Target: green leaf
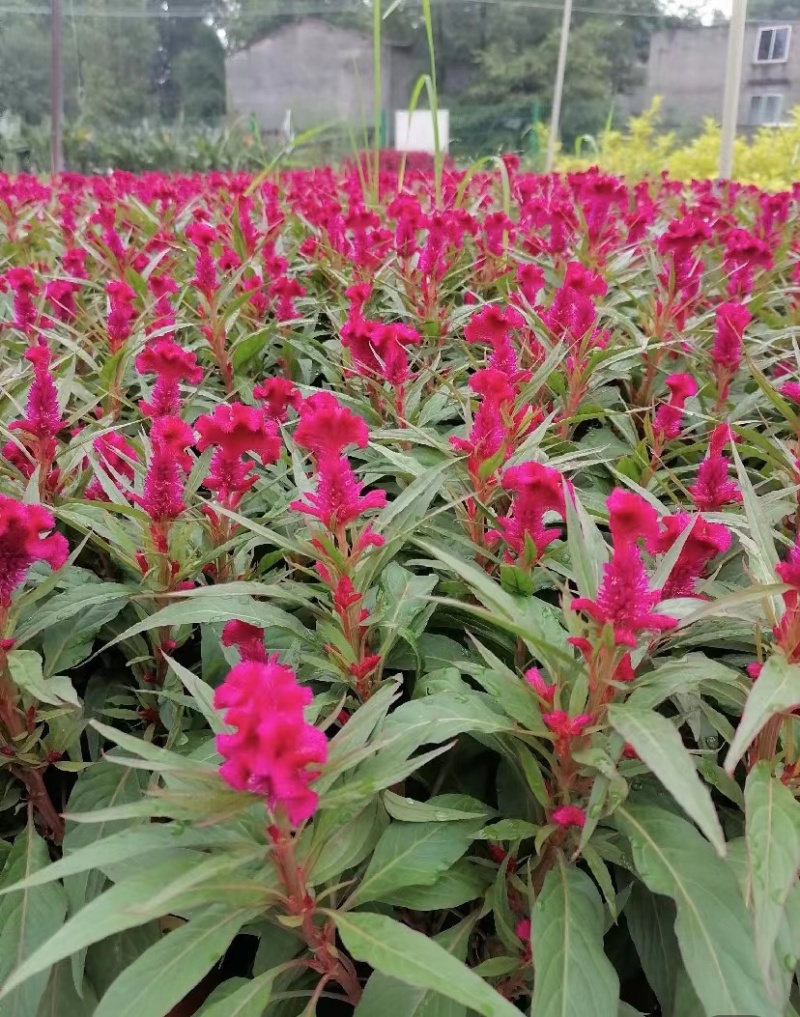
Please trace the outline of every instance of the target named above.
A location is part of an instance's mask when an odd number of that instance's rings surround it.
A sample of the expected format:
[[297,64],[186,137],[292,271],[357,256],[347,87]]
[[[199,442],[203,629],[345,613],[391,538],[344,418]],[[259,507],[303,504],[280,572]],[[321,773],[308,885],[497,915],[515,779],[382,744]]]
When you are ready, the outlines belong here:
[[459,907],[482,896],[492,881],[493,873],[491,869],[477,865],[467,859],[461,859],[445,872],[431,885],[409,886],[382,897],[383,902],[415,911],[439,911]]
[[52,969],[46,991],[42,997],[36,1017],[94,1017],[98,1003],[94,989],[90,984],[84,983],[82,991],[84,996],[79,996],[76,990],[68,962],[61,962]]
[[701,653],[691,653],[682,658],[670,659],[652,671],[637,678],[634,689],[627,702],[640,710],[653,709],[675,694],[694,688],[702,688],[713,682],[718,682],[736,689],[745,689],[749,692],[749,682],[737,671]]
[[219,989],[214,994],[214,998],[208,1000],[197,1013],[195,1017],[262,1017],[269,1001],[275,976],[273,972],[268,972],[250,980],[219,998]]
[[[141,775],[133,769],[116,766],[103,759],[92,765],[79,776],[70,796],[69,805],[72,811],[91,813],[100,809],[138,802],[142,795]],[[74,852],[86,848],[102,839],[129,827],[132,821],[128,820],[88,825],[73,823],[68,818],[63,846],[65,860]],[[68,902],[68,913],[71,917],[99,894],[106,882],[104,875],[98,870],[82,872],[66,879],[64,884]],[[80,991],[85,955],[80,951],[73,957],[72,966],[76,988]]]
[[725,769],[731,775],[737,764],[765,724],[777,714],[788,712],[800,704],[800,664],[789,664],[782,656],[773,656],[766,663],[758,678],[753,685],[733,741],[726,757]]
[[797,874],[800,867],[800,805],[790,790],[771,774],[772,763],[763,762],[756,765],[748,775],[745,787],[746,840],[755,925],[755,951],[763,977],[775,1002],[785,1002],[781,991],[783,958],[776,957],[775,948],[785,916],[788,897],[797,885]]
[[603,945],[604,917],[602,901],[593,881],[583,871],[562,863],[549,871],[533,909],[531,938],[534,945],[536,974],[531,1014],[537,1017],[616,1017],[619,999],[619,980],[613,967],[605,954]]
[[52,597],[32,615],[16,634],[15,645],[21,647],[38,633],[51,630],[63,622],[100,605],[109,610],[114,605],[116,614],[133,594],[137,592],[134,588],[115,583],[105,582],[101,583],[85,583]]
[[[130,876],[110,888],[62,925],[59,919],[57,931],[19,966],[0,989],[0,1001],[4,1000],[12,990],[26,983],[29,979],[76,952],[118,932],[135,927],[174,911],[219,899],[219,891],[212,881],[217,877],[240,866],[244,860],[242,856],[210,858],[203,854],[186,850],[176,857]],[[13,894],[7,900],[12,902],[20,898]],[[250,857],[259,857],[255,849]]]
[[658,778],[676,801],[697,824],[721,857],[725,855],[725,838],[708,789],[701,779],[676,727],[667,719],[654,711],[636,709],[628,704],[611,704],[608,709],[608,717],[613,727],[636,751],[640,758]]
[[107,648],[141,633],[163,627],[221,622],[236,619],[263,628],[270,628],[288,632],[304,644],[310,640],[310,631],[288,612],[249,597],[196,597],[170,604],[123,632],[108,643]]
[[467,851],[476,825],[470,822],[434,823],[411,823],[393,822],[384,832],[377,844],[366,872],[349,901],[350,906],[381,899],[403,887],[431,885]]
[[313,862],[308,871],[309,879],[315,884],[323,883],[337,876],[342,872],[359,864],[370,855],[388,822],[377,799],[373,799],[348,822],[342,823],[334,809],[322,814],[315,825],[312,852]]
[[683,970],[683,963],[674,929],[676,910],[674,902],[668,898],[651,893],[642,883],[635,881],[624,912],[627,925],[648,983],[658,999],[662,1013],[670,1017],[674,1014],[677,973]]
[[433,990],[487,1017],[519,1017],[519,1010],[506,1000],[482,979],[435,941],[386,916],[376,914],[331,912],[345,946],[354,959],[367,963],[377,971],[419,988]]
[[158,920],[152,920],[142,925],[110,936],[91,946],[86,953],[86,977],[101,998],[117,977],[151,946],[160,940],[162,934]]
[[80,706],[80,701],[69,678],[62,676],[45,679],[43,674],[42,659],[38,653],[27,650],[14,650],[8,654],[8,663],[11,676],[16,686],[39,702],[57,706],[69,705]]
[[[62,925],[67,905],[63,888],[57,884],[32,888],[0,900],[0,929],[2,933],[2,947],[0,951],[0,984],[5,983],[12,971],[23,963],[34,953],[41,943],[56,933]],[[49,852],[46,844],[29,821],[27,828],[18,835],[4,868],[0,884],[3,888],[46,868],[49,863]],[[0,1017],[29,1017],[36,1014],[48,987],[50,964],[46,964],[30,981],[0,999]]]
[[726,863],[719,860],[711,847],[691,824],[675,814],[654,807],[625,805],[619,807],[615,815],[618,824],[631,843],[636,869],[651,891],[673,898],[677,909],[675,930],[684,964],[696,992],[708,1015],[751,1014],[761,1017],[781,1017],[780,1009],[771,1004],[763,987],[756,960],[750,921],[733,871]]
[[200,712],[207,722],[211,730],[218,734],[226,730],[221,713],[214,708],[213,703],[214,690],[209,685],[171,657],[165,655],[165,659],[171,669],[181,681]]
[[[467,1017],[467,1006],[430,990],[410,985],[376,970],[368,980],[361,1000],[356,1008],[353,1017],[445,1017]],[[462,962],[466,959],[470,937],[475,924],[475,917],[468,917],[457,925],[434,937],[434,942]]]
[[246,920],[255,913],[241,909],[231,913],[215,907],[193,918],[165,936],[151,947],[120,975],[104,995],[94,1017],[163,1017],[195,987],[224,954]]

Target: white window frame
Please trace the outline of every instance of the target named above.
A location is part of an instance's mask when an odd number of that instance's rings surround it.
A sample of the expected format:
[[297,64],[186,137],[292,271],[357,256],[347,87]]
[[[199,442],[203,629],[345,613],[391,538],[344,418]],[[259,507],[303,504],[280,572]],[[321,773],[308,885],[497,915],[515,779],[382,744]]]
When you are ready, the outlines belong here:
[[[782,121],[784,94],[769,91],[764,93],[754,93],[750,95],[748,114],[748,126],[757,127],[777,127],[781,125]],[[762,110],[768,99],[777,99],[778,103],[777,118],[773,121],[768,121],[760,120],[754,123],[751,119],[751,114],[753,103],[755,99],[760,100]]]
[[[792,25],[776,25],[760,26],[756,41],[753,62],[757,64],[775,64],[786,63],[788,59],[791,42]],[[767,32],[776,33],[780,31],[786,31],[787,34],[785,54],[783,58],[777,59],[771,57],[763,58],[759,58],[760,44],[763,33]],[[775,35],[773,38],[770,50],[773,51],[775,43]]]

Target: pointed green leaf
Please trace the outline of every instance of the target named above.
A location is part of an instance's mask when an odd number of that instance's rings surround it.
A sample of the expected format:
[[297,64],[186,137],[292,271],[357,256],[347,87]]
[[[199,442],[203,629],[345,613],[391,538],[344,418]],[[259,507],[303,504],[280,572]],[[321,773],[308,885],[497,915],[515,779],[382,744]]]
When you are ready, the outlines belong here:
[[746,843],[755,921],[755,949],[762,975],[775,1001],[782,1002],[782,958],[776,958],[775,948],[785,916],[789,895],[797,886],[797,875],[800,868],[800,805],[790,790],[771,774],[771,763],[758,763],[749,773],[745,787]]
[[624,804],[614,813],[620,827],[631,843],[636,868],[649,890],[672,898],[677,908],[675,930],[684,964],[698,996],[710,1017],[723,1014],[752,1014],[761,1017],[781,1017],[780,1010],[769,1001],[758,970],[749,918],[733,871],[726,863],[720,861],[709,844],[691,824],[675,814],[653,807]]
[[367,963],[374,969],[410,985],[435,991],[487,1017],[519,1017],[519,1011],[482,979],[432,939],[386,916],[377,914],[331,912],[345,946],[354,959]]
[[350,906],[373,900],[379,900],[404,887],[431,885],[466,852],[471,842],[471,834],[480,824],[479,820],[477,824],[468,822],[438,823],[413,823],[393,822],[384,832],[377,844],[366,872],[349,901]]
[[601,898],[591,878],[579,869],[561,863],[549,871],[533,909],[531,938],[534,945],[535,980],[531,1015],[537,1017],[616,1017],[619,999],[619,980],[603,949],[604,916]]
[[684,810],[697,824],[721,857],[725,855],[725,841],[723,832],[707,787],[702,781],[676,727],[667,719],[654,711],[637,709],[627,704],[609,705],[608,716],[613,727],[636,751],[641,760],[646,764]]
[[83,995],[79,996],[74,985],[69,963],[65,961],[53,966],[46,991],[41,1000],[36,1017],[94,1017],[98,1003],[94,988],[85,981],[82,988]]
[[221,909],[213,908],[187,922],[155,943],[119,976],[104,995],[94,1017],[163,1017],[198,984],[225,953],[233,939],[247,919],[255,913],[241,909],[231,913]]
[[[242,985],[237,985],[233,990],[222,995],[218,989],[197,1013],[196,1017],[262,1017],[265,1011],[271,995],[275,974],[269,971],[248,981]],[[229,983],[224,983],[223,987]]]
[[[2,945],[0,949],[0,984],[4,983],[12,971],[34,954],[39,946],[57,932],[62,925],[66,909],[66,899],[62,886],[55,884],[28,889],[0,900],[0,930],[2,934]],[[18,835],[4,868],[0,884],[3,888],[46,868],[50,860],[47,846],[29,821],[28,827]],[[0,1017],[30,1017],[35,1014],[47,990],[50,964],[46,964],[31,980],[0,1000]]]

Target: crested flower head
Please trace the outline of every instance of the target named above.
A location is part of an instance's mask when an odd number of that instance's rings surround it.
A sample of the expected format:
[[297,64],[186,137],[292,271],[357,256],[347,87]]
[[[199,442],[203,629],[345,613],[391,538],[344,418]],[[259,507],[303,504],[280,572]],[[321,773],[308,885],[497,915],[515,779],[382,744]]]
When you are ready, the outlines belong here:
[[156,382],[150,402],[142,400],[139,405],[143,413],[150,417],[178,415],[181,403],[179,385],[182,381],[198,385],[203,380],[203,370],[198,364],[194,352],[186,350],[168,337],[164,336],[151,341],[137,357],[135,363],[137,372],[141,374],[156,374]]
[[54,570],[60,569],[66,561],[69,553],[67,541],[60,533],[47,533],[54,528],[55,522],[52,514],[38,504],[25,504],[0,494],[0,606],[7,607],[15,589],[23,583],[31,566],[40,561],[47,563]]
[[315,517],[328,529],[333,531],[354,521],[367,510],[385,507],[387,494],[381,488],[362,495],[363,486],[354,474],[347,458],[327,455],[319,461],[317,476],[317,490],[304,495],[304,500],[297,500],[291,503],[290,508],[301,513]]
[[21,430],[33,438],[41,440],[52,440],[64,425],[58,403],[58,394],[50,372],[51,353],[48,347],[39,345],[26,350],[25,357],[33,366],[34,376],[28,395],[25,418],[10,425],[10,430]]
[[150,433],[151,453],[142,496],[139,500],[142,507],[154,523],[167,523],[175,519],[185,511],[183,496],[184,472],[192,459],[185,450],[194,443],[194,435],[188,424],[176,417],[159,417],[154,422]]
[[502,487],[514,494],[508,514],[498,518],[499,530],[492,531],[487,535],[491,543],[503,539],[519,558],[524,558],[528,539],[534,544],[536,561],[541,557],[548,545],[561,535],[559,528],[547,528],[544,521],[546,513],[556,513],[563,518],[566,512],[564,486],[564,478],[558,470],[535,462],[528,462],[509,468],[503,475]]
[[[114,475],[131,482],[134,477],[134,468],[131,464],[131,460],[137,461],[137,451],[129,444],[124,435],[119,432],[115,431],[93,439],[93,448],[101,463],[112,472],[112,482],[119,489],[119,483]],[[108,497],[99,480],[95,478],[87,487],[85,495],[89,500],[108,501]]]
[[744,330],[753,318],[751,312],[741,303],[731,301],[719,305],[716,310],[716,329],[712,352],[712,360],[716,366],[734,371],[738,368],[741,361]]
[[736,482],[728,477],[731,463],[723,454],[723,449],[732,439],[732,433],[729,424],[719,424],[713,431],[709,445],[709,452],[699,466],[696,482],[688,488],[696,507],[702,511],[713,511],[731,503],[741,501],[742,495]]
[[572,827],[581,828],[585,827],[586,817],[584,811],[577,806],[573,805],[562,805],[553,810],[549,817],[551,822],[564,829]]
[[267,663],[268,659],[264,643],[265,630],[257,626],[237,620],[230,620],[223,628],[221,638],[222,644],[227,647],[236,646],[243,661],[254,661]]
[[302,398],[298,389],[290,379],[283,377],[271,377],[264,380],[261,384],[254,387],[253,392],[253,397],[261,403],[266,418],[280,423],[285,422],[289,407],[296,409],[299,407]]
[[355,445],[360,448],[366,447],[369,439],[369,432],[365,421],[343,406],[333,394],[326,392],[319,392],[302,401],[299,412],[300,421],[294,433],[294,440],[299,446],[308,450],[319,460],[329,457],[339,458],[348,446]]
[[670,397],[667,403],[660,405],[656,412],[653,424],[653,431],[660,440],[671,440],[679,437],[681,432],[685,403],[688,398],[697,394],[698,388],[697,383],[691,375],[683,373],[678,373],[668,376],[665,382],[670,391]]
[[644,499],[634,493],[616,489],[607,501],[610,514],[609,524],[614,546],[611,560],[603,566],[603,577],[596,599],[578,598],[572,601],[572,610],[586,612],[598,625],[611,627],[617,645],[636,646],[638,632],[659,631],[673,628],[678,622],[675,618],[653,613],[652,609],[661,599],[659,591],[651,589],[637,543],[638,538],[655,539],[658,533],[657,513]]
[[234,508],[243,494],[253,486],[257,478],[251,472],[254,464],[243,459],[246,453],[257,455],[264,464],[275,462],[280,457],[281,443],[275,421],[268,421],[261,410],[238,403],[217,405],[212,415],[202,415],[195,423],[200,436],[196,444],[200,452],[211,446],[217,446],[212,458],[209,473],[203,484],[209,489],[216,491],[221,500],[226,501]]
[[664,517],[661,522],[662,531],[648,542],[648,549],[652,554],[667,553],[688,528],[690,532],[662,590],[663,599],[695,596],[697,584],[709,563],[716,557],[729,549],[732,540],[730,531],[724,525],[707,521],[701,516],[692,516],[687,513],[678,513]]
[[224,720],[235,732],[217,735],[217,748],[224,760],[219,773],[232,788],[262,796],[272,812],[283,809],[292,825],[296,826],[313,816],[319,797],[310,787],[327,757],[327,740],[324,733],[305,721],[304,711],[313,698],[310,689],[300,686],[293,671],[280,663],[276,655],[265,662],[246,660],[235,666],[215,692],[214,705],[224,711]]

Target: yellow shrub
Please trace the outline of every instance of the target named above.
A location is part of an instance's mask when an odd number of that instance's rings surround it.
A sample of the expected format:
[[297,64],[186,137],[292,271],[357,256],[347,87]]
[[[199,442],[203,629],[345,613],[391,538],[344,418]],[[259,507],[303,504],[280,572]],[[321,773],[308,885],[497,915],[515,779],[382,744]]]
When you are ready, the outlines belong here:
[[[635,179],[668,171],[671,176],[684,180],[710,178],[717,176],[720,147],[720,129],[713,120],[706,120],[701,134],[690,142],[681,145],[673,132],[659,132],[660,99],[656,99],[648,110],[630,120],[625,131],[609,129],[601,133],[592,146],[590,156],[559,154],[557,168],[563,171],[582,170],[596,164],[607,171]],[[800,175],[800,106],[793,111],[789,124],[779,128],[760,128],[750,141],[741,137],[736,139],[734,176],[738,180],[771,190],[787,189]]]

